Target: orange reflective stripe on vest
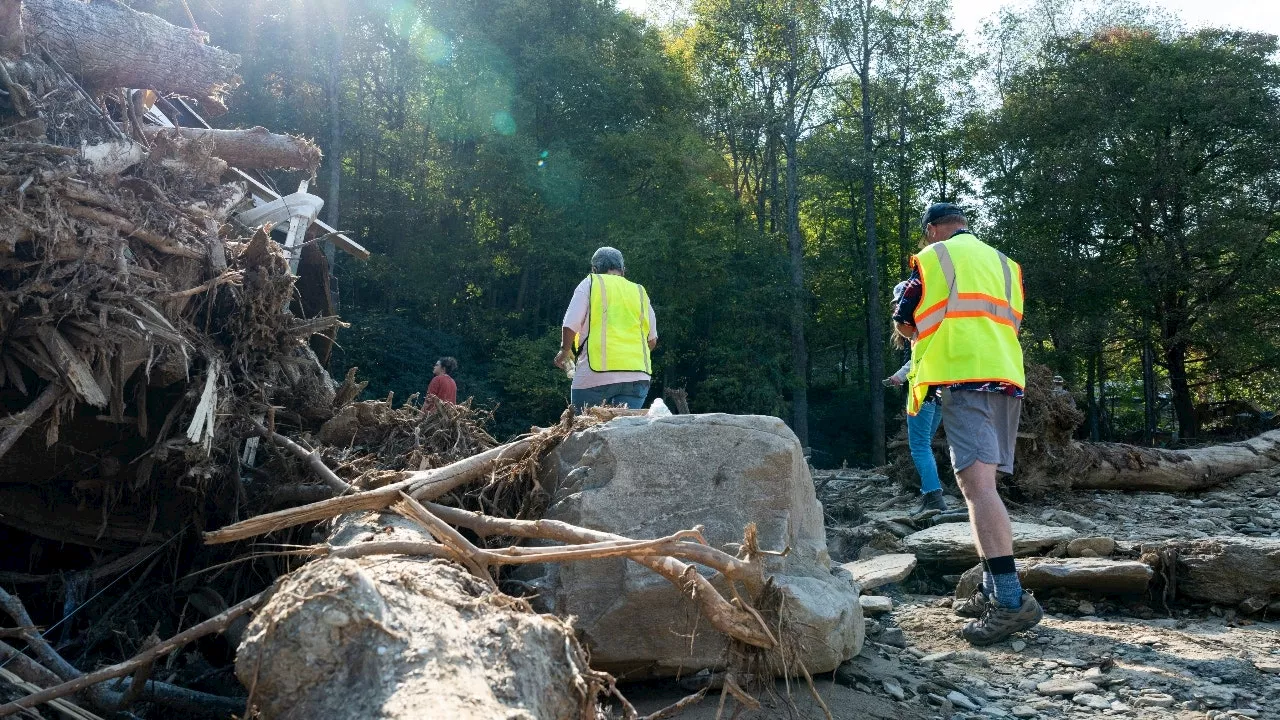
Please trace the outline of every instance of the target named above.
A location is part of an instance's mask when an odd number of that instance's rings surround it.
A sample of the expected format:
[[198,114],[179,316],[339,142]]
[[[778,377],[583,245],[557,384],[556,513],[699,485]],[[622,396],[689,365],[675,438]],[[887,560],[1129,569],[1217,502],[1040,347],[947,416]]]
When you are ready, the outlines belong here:
[[1013,274],[1007,256],[997,251],[1004,275],[1004,299],[981,293],[961,293],[957,291],[954,262],[945,245],[938,243],[935,248],[949,293],[946,299],[916,312],[916,323],[919,339],[923,339],[937,330],[945,318],[976,317],[986,317],[1020,331],[1022,316],[1012,305],[1013,285]]

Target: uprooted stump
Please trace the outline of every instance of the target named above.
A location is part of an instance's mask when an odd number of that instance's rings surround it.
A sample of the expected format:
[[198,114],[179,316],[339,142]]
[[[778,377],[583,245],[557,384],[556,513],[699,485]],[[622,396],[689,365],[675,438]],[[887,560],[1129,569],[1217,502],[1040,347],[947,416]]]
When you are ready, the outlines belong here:
[[237,656],[237,675],[254,693],[251,701],[265,718],[372,717],[547,720],[578,717],[583,699],[575,690],[574,664],[580,662],[570,628],[557,618],[531,613],[449,561],[399,558],[351,560],[328,557],[311,563],[285,580],[253,622]]

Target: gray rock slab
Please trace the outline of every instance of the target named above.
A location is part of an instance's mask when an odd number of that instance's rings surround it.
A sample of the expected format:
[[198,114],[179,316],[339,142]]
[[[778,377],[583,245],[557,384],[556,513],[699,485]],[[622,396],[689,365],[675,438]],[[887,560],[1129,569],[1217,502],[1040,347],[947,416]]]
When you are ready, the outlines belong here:
[[[949,523],[935,526],[909,535],[902,540],[904,546],[922,561],[950,564],[970,564],[978,561],[979,557],[968,523]],[[1025,556],[1049,549],[1061,542],[1068,542],[1077,536],[1077,532],[1070,527],[1037,525],[1028,523],[1014,522],[1012,528],[1014,539],[1014,555]]]
[[914,554],[888,554],[874,557],[869,559],[846,563],[841,565],[859,585],[864,592],[888,584],[898,582],[909,576],[918,563]]
[[[1043,590],[1059,588],[1083,590],[1104,594],[1129,594],[1145,592],[1154,572],[1150,566],[1135,560],[1114,560],[1103,558],[1046,558],[1036,557],[1016,560],[1020,578],[1025,588],[1033,590]],[[976,565],[963,574],[957,585],[956,598],[968,598],[981,581],[982,565]]]
[[1037,692],[1042,695],[1052,696],[1063,695],[1071,696],[1081,693],[1097,693],[1099,689],[1094,683],[1065,678],[1055,678],[1039,683],[1036,687]]

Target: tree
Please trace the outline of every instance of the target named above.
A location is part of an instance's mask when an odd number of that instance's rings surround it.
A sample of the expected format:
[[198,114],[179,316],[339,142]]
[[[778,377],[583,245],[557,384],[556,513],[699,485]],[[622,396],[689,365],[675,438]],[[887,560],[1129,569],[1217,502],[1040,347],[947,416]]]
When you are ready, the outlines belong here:
[[[1165,37],[1151,31],[1116,28],[1089,37],[1052,43],[1042,65],[1017,73],[996,116],[991,150],[1002,157],[988,186],[997,202],[999,220],[1042,247],[1076,247],[1072,268],[1102,265],[1104,281],[1114,293],[1103,306],[1067,302],[1100,322],[1123,323],[1141,340],[1142,328],[1152,327],[1162,369],[1167,373],[1180,432],[1187,439],[1198,434],[1191,378],[1197,367],[1212,372],[1217,349],[1209,341],[1221,316],[1242,313],[1269,328],[1276,293],[1240,294],[1267,281],[1259,276],[1274,264],[1280,227],[1280,159],[1272,149],[1280,139],[1280,68],[1273,59],[1278,46],[1274,36],[1211,30]],[[1256,346],[1274,334],[1255,332],[1229,342]],[[1067,282],[1062,294],[1080,292]],[[1063,274],[1059,266],[1042,272]]]

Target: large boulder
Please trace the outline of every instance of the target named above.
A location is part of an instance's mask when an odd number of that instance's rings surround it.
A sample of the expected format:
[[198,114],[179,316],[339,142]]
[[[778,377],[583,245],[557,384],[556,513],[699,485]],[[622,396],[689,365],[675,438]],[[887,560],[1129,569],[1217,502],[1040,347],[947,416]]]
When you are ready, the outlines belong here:
[[[713,414],[657,418],[625,417],[571,435],[548,457],[545,474],[552,501],[544,517],[639,539],[655,538],[700,525],[709,544],[735,554],[747,524],[756,523],[760,549],[787,553],[764,558],[764,570],[783,595],[783,615],[791,625],[786,640],[795,644],[807,669],[813,673],[830,671],[860,651],[865,633],[857,586],[845,572],[833,568],[826,548],[823,515],[798,439],[783,422],[774,417]],[[572,618],[595,667],[632,678],[668,675],[724,666],[729,641],[700,618],[696,607],[668,581],[642,566],[619,558],[533,567],[520,575],[538,589],[540,609]],[[735,596],[724,579],[705,568],[699,568],[727,599]]]

